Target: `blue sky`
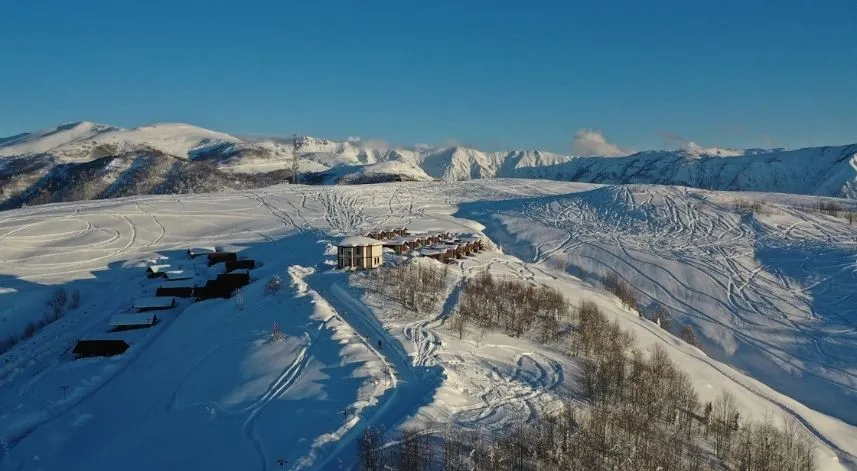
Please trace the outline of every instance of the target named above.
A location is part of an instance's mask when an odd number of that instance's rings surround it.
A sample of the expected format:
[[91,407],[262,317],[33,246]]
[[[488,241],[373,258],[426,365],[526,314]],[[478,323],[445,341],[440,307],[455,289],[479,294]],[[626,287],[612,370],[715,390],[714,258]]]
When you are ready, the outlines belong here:
[[402,144],[459,142],[486,149],[531,148],[568,153],[577,134],[585,144],[621,150],[677,147],[690,140],[705,146],[796,147],[857,142],[857,2],[850,0],[694,0],[526,2],[469,0],[464,2],[368,1],[257,2],[99,1],[5,2],[0,11],[0,135],[4,136],[83,119],[129,127],[160,121],[182,121],[235,134],[305,134],[333,138],[359,136]]

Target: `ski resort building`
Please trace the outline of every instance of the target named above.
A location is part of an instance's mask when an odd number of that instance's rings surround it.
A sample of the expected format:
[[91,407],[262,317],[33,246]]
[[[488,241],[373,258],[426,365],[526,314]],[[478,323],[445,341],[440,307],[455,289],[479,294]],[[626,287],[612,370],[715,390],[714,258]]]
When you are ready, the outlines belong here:
[[122,354],[129,348],[129,344],[123,340],[79,340],[75,346],[72,352],[76,358],[93,357],[103,356],[106,357]]
[[158,319],[156,315],[152,313],[138,313],[136,314],[122,314],[114,315],[110,321],[111,330],[118,331],[145,328],[151,327],[157,323]]
[[343,239],[338,246],[338,269],[370,269],[378,267],[382,264],[383,254],[383,242],[367,237],[355,236]]

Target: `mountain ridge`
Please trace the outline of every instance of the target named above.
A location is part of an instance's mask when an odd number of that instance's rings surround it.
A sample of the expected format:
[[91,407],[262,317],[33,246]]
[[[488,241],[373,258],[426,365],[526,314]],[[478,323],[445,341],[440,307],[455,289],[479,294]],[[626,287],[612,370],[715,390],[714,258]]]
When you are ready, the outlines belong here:
[[[611,184],[654,184],[686,186],[717,190],[779,192],[857,199],[857,144],[788,150],[693,148],[681,150],[649,150],[622,157],[576,156],[533,150],[490,152],[463,146],[392,146],[383,142],[351,139],[340,141],[314,137],[299,137],[299,163],[304,182],[325,184],[417,180],[440,180],[451,181],[487,178],[533,178]],[[0,210],[24,205],[68,200],[66,195],[74,193],[81,197],[99,197],[108,185],[122,194],[143,194],[156,188],[183,188],[187,191],[211,191],[247,188],[257,184],[287,180],[293,155],[291,138],[255,136],[242,138],[184,123],[156,123],[129,129],[109,125],[82,121],[0,139]],[[171,169],[145,173],[155,180],[123,188],[122,174],[144,156],[154,168]],[[197,175],[194,181],[203,182],[207,173],[219,184],[198,186],[163,185],[167,179],[178,180],[189,174]],[[102,180],[106,187],[84,194],[69,186],[81,184],[97,188]],[[78,179],[61,178],[74,173]]]

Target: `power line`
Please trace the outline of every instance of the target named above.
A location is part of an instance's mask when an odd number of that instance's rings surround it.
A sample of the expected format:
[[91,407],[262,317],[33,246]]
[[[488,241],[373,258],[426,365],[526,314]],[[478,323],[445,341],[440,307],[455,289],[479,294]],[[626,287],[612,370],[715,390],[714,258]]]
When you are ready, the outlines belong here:
[[297,134],[293,134],[293,149],[292,172],[292,183],[297,184],[299,180],[298,163],[298,157],[299,159],[298,151],[302,144],[298,142]]

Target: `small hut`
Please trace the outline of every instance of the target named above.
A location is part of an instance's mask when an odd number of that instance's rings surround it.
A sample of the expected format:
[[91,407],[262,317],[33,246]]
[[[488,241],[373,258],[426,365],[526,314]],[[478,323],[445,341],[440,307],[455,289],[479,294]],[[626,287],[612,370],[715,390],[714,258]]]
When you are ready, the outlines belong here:
[[225,272],[231,272],[240,269],[254,269],[256,266],[255,260],[249,259],[240,259],[242,260],[230,261],[225,262]]
[[119,331],[146,328],[154,326],[158,321],[157,316],[153,313],[139,313],[135,314],[118,314],[113,316],[110,321],[110,326],[113,331]]
[[380,241],[365,237],[356,236],[344,238],[338,245],[338,269],[369,269],[378,267],[382,264],[384,244]]
[[248,285],[250,282],[250,276],[248,271],[244,270],[239,270],[227,273],[219,274],[215,280],[217,284],[232,289],[229,291]]
[[238,261],[237,254],[233,252],[214,252],[207,255],[208,265],[212,266],[219,263],[223,263],[231,261]]
[[188,249],[187,253],[190,258],[195,258],[202,255],[207,255],[216,251],[214,248],[204,247],[196,247]]
[[159,264],[157,265],[151,265],[146,268],[146,273],[149,278],[154,278],[163,277],[166,271],[170,269],[170,264]]
[[139,298],[135,300],[134,299],[133,308],[137,313],[161,310],[167,310],[176,306],[176,300],[172,297],[147,297],[145,298]]
[[123,340],[79,340],[76,344],[72,352],[76,358],[91,357],[95,357],[102,356],[107,357],[122,354],[129,348],[129,344]]
[[156,291],[156,297],[177,297],[181,298],[190,297],[193,295],[193,291],[196,285],[192,280],[182,280],[178,281],[175,281],[163,283]]
[[172,270],[164,273],[164,276],[167,280],[172,281],[187,280],[193,278],[196,274],[182,270]]

